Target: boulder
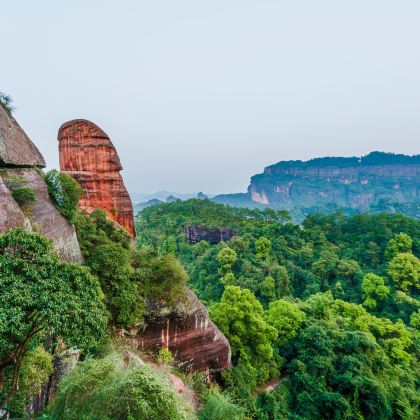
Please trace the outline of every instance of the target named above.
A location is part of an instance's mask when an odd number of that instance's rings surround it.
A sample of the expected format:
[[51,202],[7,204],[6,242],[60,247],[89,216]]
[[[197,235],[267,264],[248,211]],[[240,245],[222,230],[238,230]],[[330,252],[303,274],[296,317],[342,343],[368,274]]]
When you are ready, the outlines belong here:
[[76,179],[84,190],[84,194],[79,203],[79,207],[90,213],[96,209],[102,209],[107,213],[108,217],[123,226],[131,236],[135,236],[133,209],[130,197],[120,174],[122,167],[119,157],[115,148],[107,134],[95,124],[86,120],[78,119],[64,123],[60,128],[58,134],[60,162],[60,168]]

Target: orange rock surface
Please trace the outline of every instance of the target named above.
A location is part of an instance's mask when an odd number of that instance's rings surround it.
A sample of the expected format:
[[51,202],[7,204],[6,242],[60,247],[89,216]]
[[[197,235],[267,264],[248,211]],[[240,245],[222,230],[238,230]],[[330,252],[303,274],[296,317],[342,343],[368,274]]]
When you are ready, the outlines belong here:
[[61,170],[66,172],[78,181],[85,192],[79,203],[80,207],[89,213],[97,209],[103,209],[110,218],[125,228],[131,236],[135,236],[133,209],[132,203],[120,173],[122,166],[116,150],[107,134],[95,124],[87,120],[78,119],[64,123],[60,128],[58,133],[60,166]]

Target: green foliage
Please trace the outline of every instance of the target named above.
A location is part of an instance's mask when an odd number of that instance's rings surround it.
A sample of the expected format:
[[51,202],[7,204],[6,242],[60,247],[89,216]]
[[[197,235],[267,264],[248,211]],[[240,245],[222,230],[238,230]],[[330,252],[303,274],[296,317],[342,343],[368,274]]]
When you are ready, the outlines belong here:
[[135,281],[139,284],[143,296],[152,297],[163,301],[170,306],[175,305],[184,298],[187,275],[183,267],[173,254],[166,254],[158,257],[148,253],[138,253],[135,257],[136,270],[134,276]]
[[271,345],[277,337],[276,329],[270,326],[264,319],[264,314],[262,306],[250,291],[236,286],[227,286],[224,292],[221,301],[210,308],[210,314],[212,319],[228,339],[231,345],[233,359],[236,363],[245,365],[251,371],[257,379],[257,383],[261,383],[268,379],[276,370],[272,371],[273,363],[273,350]]
[[[420,222],[398,214],[360,214],[350,217],[338,213],[330,215],[312,215],[306,218],[302,228],[259,209],[254,213],[217,205],[207,202],[190,200],[149,208],[141,213],[138,223],[143,235],[139,245],[161,252],[161,245],[171,236],[176,238],[176,253],[190,275],[189,284],[202,300],[209,305],[211,317],[228,338],[232,347],[233,368],[222,372],[223,385],[234,403],[244,407],[247,416],[257,419],[302,418],[414,418],[419,399],[416,394],[418,348],[412,328],[418,328],[419,311],[417,258],[420,251]],[[227,242],[213,245],[203,241],[193,245],[186,243],[182,230],[182,223],[232,228],[238,230],[238,236]],[[273,391],[256,393],[268,378],[276,378],[280,371],[280,383]],[[277,339],[265,329],[267,325],[275,329]],[[261,342],[264,350],[259,352]]]
[[2,92],[0,92],[0,106],[1,106],[10,114],[14,111],[14,107],[12,105],[13,101],[10,95],[8,95]]
[[402,253],[410,253],[412,250],[413,242],[410,236],[402,232],[395,235],[388,243],[385,252],[384,256],[388,261],[393,259],[397,254]]
[[130,263],[130,252],[117,243],[109,243],[97,247],[91,257],[87,260],[87,264],[98,277],[100,279],[102,290],[105,292],[107,305],[113,316],[113,320],[115,324],[125,326],[133,326],[141,324],[145,310],[145,304],[140,295],[139,286],[136,282],[132,281],[134,270]]
[[286,343],[296,336],[305,318],[304,312],[299,309],[299,304],[290,302],[285,299],[270,302],[269,308],[266,314],[265,318],[268,323],[276,329],[278,333],[277,342],[278,345],[282,345]]
[[31,188],[25,187],[23,188],[19,188],[12,190],[12,196],[17,203],[21,206],[27,205],[31,202],[35,201],[36,197],[35,194]]
[[[47,334],[52,331],[63,339],[68,346],[77,346],[82,349],[89,349],[104,334],[108,315],[102,302],[103,296],[97,278],[93,276],[88,268],[74,264],[60,263],[57,256],[53,253],[50,241],[40,235],[18,229],[0,235],[0,385],[7,375],[11,374],[11,388],[5,391],[3,403],[18,390],[19,373],[22,365],[22,361],[30,348],[34,346]],[[13,366],[13,373],[7,370]]]
[[219,262],[220,266],[220,270],[221,274],[225,273],[230,271],[237,260],[237,253],[232,249],[227,246],[224,246],[219,252],[217,256],[217,261]]
[[362,296],[364,300],[363,304],[368,308],[375,309],[377,306],[378,301],[382,301],[388,298],[390,294],[390,287],[386,286],[383,278],[371,273],[367,273],[364,277],[362,281],[361,286]]
[[46,174],[44,179],[48,187],[48,192],[54,204],[61,214],[69,220],[69,222],[73,224],[76,222],[78,205],[79,200],[83,193],[83,190],[77,182],[69,175],[63,172],[58,172],[57,170],[53,169]]
[[174,360],[174,358],[171,352],[168,348],[162,348],[159,352],[157,356],[157,362],[160,364],[169,364],[173,362]]
[[120,353],[114,353],[100,359],[89,359],[79,364],[77,368],[60,382],[58,393],[48,410],[49,414],[56,418],[67,420],[84,418],[93,420],[122,419],[138,419],[151,420],[160,419],[185,420],[193,418],[192,409],[177,393],[166,377],[159,373],[148,365],[141,365],[133,361],[126,365]]
[[390,276],[397,286],[399,288],[404,291],[406,291],[413,287],[418,289],[420,286],[420,261],[417,257],[410,253],[400,253],[395,256],[390,262],[388,266],[388,272]]
[[76,232],[87,264],[99,278],[106,297],[106,303],[113,317],[113,322],[119,326],[128,327],[141,325],[144,321],[144,316],[146,312],[145,298],[150,297],[163,300],[170,306],[175,304],[184,297],[187,274],[172,252],[165,252],[159,256],[147,249],[138,251],[130,247],[130,237],[124,229],[120,229],[112,222],[107,219],[105,212],[96,209],[91,215],[78,212],[76,223]]
[[48,377],[52,374],[53,370],[52,356],[41,346],[38,346],[28,351],[22,361],[19,377],[19,389],[8,402],[8,410],[12,418],[23,417],[26,415],[26,407],[30,404],[32,399],[41,391],[41,385],[47,381]]
[[18,203],[18,205],[24,208],[30,205],[34,201],[36,200],[36,196],[33,190],[27,186],[27,181],[24,177],[20,176],[11,175],[6,172],[4,178],[6,185],[11,191],[12,196],[14,200]]
[[268,257],[271,252],[272,244],[271,246],[271,241],[265,237],[261,237],[255,241],[255,245],[256,255],[257,258],[264,258]]
[[231,397],[227,394],[223,394],[214,389],[209,391],[206,395],[204,399],[204,404],[198,414],[199,420],[244,420],[245,416],[245,412],[243,408],[237,405],[232,401]]

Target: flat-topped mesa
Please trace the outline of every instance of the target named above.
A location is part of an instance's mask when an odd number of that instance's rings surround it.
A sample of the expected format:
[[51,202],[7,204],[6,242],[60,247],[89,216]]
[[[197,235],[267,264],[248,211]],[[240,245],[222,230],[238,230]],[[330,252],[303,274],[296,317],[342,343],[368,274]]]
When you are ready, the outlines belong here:
[[133,209],[132,203],[120,173],[122,166],[116,150],[107,134],[95,124],[87,120],[77,119],[65,123],[61,126],[58,133],[60,168],[76,179],[84,190],[84,194],[79,203],[79,207],[90,213],[96,209],[102,209],[107,213],[108,217],[123,226],[131,236],[135,236]]
[[46,166],[44,158],[39,151],[13,117],[4,107],[0,105],[0,167],[44,167]]

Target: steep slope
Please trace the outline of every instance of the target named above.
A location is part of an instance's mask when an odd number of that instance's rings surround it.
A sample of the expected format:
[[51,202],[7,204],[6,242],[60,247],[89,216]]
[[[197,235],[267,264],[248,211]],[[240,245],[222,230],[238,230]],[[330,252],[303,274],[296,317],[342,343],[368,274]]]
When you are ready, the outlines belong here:
[[116,150],[107,134],[95,124],[87,120],[78,119],[64,123],[60,128],[58,134],[60,161],[60,168],[77,180],[85,192],[79,203],[80,207],[89,213],[98,208],[106,211],[108,217],[117,222],[126,229],[131,236],[135,236],[133,212],[133,208],[130,197],[126,189],[120,173],[122,166]]
[[[60,214],[51,201],[48,195],[47,186],[43,179],[43,175],[39,168],[45,166],[44,158],[12,116],[0,105],[0,233],[19,227],[40,233],[53,241],[53,247],[64,261],[75,262],[84,262],[73,226]],[[32,195],[34,199],[29,200],[26,204],[17,198],[21,192]]]

